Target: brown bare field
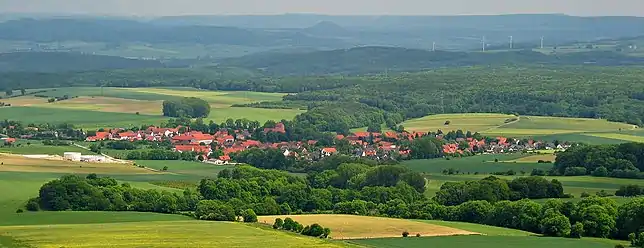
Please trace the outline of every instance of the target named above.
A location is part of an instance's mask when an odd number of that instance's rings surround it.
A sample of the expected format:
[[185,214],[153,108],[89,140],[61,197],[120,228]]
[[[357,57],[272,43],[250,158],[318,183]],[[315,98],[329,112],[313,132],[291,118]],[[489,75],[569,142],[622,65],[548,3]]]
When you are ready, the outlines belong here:
[[104,163],[97,163],[75,162],[58,159],[49,159],[27,158],[20,155],[0,154],[0,171],[15,172],[36,172],[59,173],[73,173],[86,174],[90,173],[105,174],[163,174],[128,164]]
[[397,219],[377,217],[346,215],[283,215],[281,216],[262,216],[258,217],[259,222],[272,225],[276,218],[290,218],[304,225],[319,224],[332,230],[330,237],[334,239],[357,239],[374,238],[401,237],[403,231],[408,231],[410,236],[421,234],[421,236],[442,236],[465,235],[475,235],[479,233],[466,231],[454,228],[425,223],[401,219]]

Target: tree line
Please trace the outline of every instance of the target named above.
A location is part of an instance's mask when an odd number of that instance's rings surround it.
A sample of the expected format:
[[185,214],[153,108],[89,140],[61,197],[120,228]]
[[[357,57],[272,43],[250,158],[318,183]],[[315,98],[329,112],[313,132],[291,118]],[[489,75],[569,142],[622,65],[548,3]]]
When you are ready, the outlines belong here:
[[640,172],[644,169],[644,144],[640,143],[622,143],[624,144],[604,145],[580,145],[572,147],[563,152],[558,153],[554,165],[553,171],[560,175],[573,176],[590,175],[600,177],[639,178],[644,178],[644,173]]
[[[184,213],[200,219],[210,220],[233,221],[241,217],[252,221],[254,215],[265,215],[315,213],[350,214],[415,219],[429,219],[470,222],[523,230],[551,236],[578,237],[582,236],[625,239],[644,230],[644,220],[639,213],[644,207],[644,199],[635,199],[619,207],[611,198],[587,197],[576,203],[553,198],[541,204],[525,199],[512,201],[501,198],[491,199],[469,199],[459,202],[443,202],[440,191],[435,199],[427,199],[423,194],[424,178],[397,166],[371,166],[358,164],[343,164],[334,169],[311,174],[306,178],[295,176],[282,171],[266,170],[245,166],[222,170],[216,179],[202,179],[196,190],[187,190],[182,194],[132,188],[126,184],[119,184],[113,179],[90,175],[85,178],[74,176],[65,176],[47,183],[40,188],[39,197],[30,200],[27,206],[28,211],[40,209],[54,211],[74,210],[81,211],[144,211],[168,213]],[[521,182],[509,182],[508,184],[525,185],[525,189],[514,185],[515,190],[540,190],[545,183],[557,183],[528,178]],[[503,185],[502,181],[490,178],[481,181]],[[492,191],[496,189],[477,189],[472,185],[472,190]],[[520,198],[520,194],[509,193],[518,197],[513,200]]]

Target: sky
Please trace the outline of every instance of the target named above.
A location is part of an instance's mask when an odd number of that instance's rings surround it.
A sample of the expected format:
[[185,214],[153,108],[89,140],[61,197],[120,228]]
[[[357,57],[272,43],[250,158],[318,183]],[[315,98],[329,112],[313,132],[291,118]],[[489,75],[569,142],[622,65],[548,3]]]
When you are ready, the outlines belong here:
[[484,15],[499,14],[528,13],[560,13],[579,16],[644,16],[644,0],[0,0],[0,12],[23,13],[55,13],[142,16],[195,15],[275,14],[292,13],[313,13],[339,15],[467,15],[480,14]]

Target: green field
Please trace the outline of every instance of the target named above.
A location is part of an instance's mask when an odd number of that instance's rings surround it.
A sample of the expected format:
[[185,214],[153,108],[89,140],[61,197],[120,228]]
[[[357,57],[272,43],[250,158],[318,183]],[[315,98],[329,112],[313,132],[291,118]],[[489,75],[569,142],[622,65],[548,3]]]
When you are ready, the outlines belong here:
[[481,235],[496,236],[536,236],[537,234],[532,233],[520,230],[498,227],[471,223],[459,222],[454,222],[434,220],[418,220],[418,221],[431,224],[450,227],[463,230],[483,234]]
[[[503,125],[505,121],[511,118],[515,118],[515,116],[502,114],[473,113],[471,114],[448,114],[432,115],[416,119],[409,120],[402,123],[406,130],[424,132],[441,130],[444,132],[458,130],[477,132],[482,132]],[[450,121],[450,125],[445,125],[446,121]]]
[[0,108],[0,116],[6,119],[18,120],[30,123],[71,123],[87,129],[94,129],[104,127],[122,127],[139,126],[143,124],[159,124],[168,119],[162,116],[162,101],[176,99],[189,96],[201,98],[209,102],[211,106],[211,112],[206,120],[212,120],[219,123],[229,119],[243,119],[256,120],[262,123],[271,120],[293,119],[295,115],[304,111],[296,109],[272,109],[232,107],[233,104],[242,104],[265,101],[280,101],[284,95],[280,93],[271,93],[236,91],[225,92],[219,91],[207,91],[190,88],[147,88],[73,87],[71,88],[56,88],[42,94],[52,97],[61,97],[65,95],[76,97],[71,99],[52,103],[48,103],[46,98],[28,96],[6,99],[6,103],[11,103],[12,107]]
[[[531,156],[530,154],[487,154],[485,155],[481,155],[459,158],[442,159],[412,160],[402,162],[402,164],[407,166],[415,171],[429,173],[436,173],[441,174],[443,170],[452,168],[464,173],[470,173],[472,174],[476,172],[490,174],[488,173],[501,172],[512,170],[517,172],[524,171],[529,173],[536,168],[546,170],[552,169],[552,164],[524,163],[502,162],[505,161],[510,161]],[[494,162],[496,158],[500,162]]]
[[608,242],[598,241],[591,239],[584,239],[580,240],[560,238],[505,236],[453,236],[449,237],[426,237],[416,238],[417,237],[404,238],[365,239],[351,242],[377,248],[415,248],[438,247],[456,247],[479,248],[541,248],[545,247],[570,248],[582,247],[587,248],[611,248],[615,245]]
[[[556,140],[597,144],[612,144],[628,142],[644,142],[640,136],[641,132],[637,131],[633,125],[619,123],[598,119],[530,116],[520,116],[517,121],[509,122],[511,118],[517,118],[511,115],[484,113],[470,113],[466,114],[444,114],[432,115],[421,118],[406,121],[402,124],[407,130],[424,132],[440,130],[445,131],[461,130],[481,133],[488,136],[522,137],[550,141]],[[445,125],[445,121],[449,121],[450,125]]]

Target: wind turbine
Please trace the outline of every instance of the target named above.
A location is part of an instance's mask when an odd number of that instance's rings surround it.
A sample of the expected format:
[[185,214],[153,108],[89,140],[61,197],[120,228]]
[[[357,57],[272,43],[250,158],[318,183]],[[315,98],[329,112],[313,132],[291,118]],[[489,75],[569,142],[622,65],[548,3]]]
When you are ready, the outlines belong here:
[[433,42],[432,47],[432,48],[433,53],[436,49],[436,42]]
[[486,38],[484,35],[482,38],[482,51],[485,52],[486,48]]
[[510,49],[513,49],[513,36],[509,36],[510,41],[509,46]]
[[544,47],[544,36],[541,36],[540,48],[543,49]]

